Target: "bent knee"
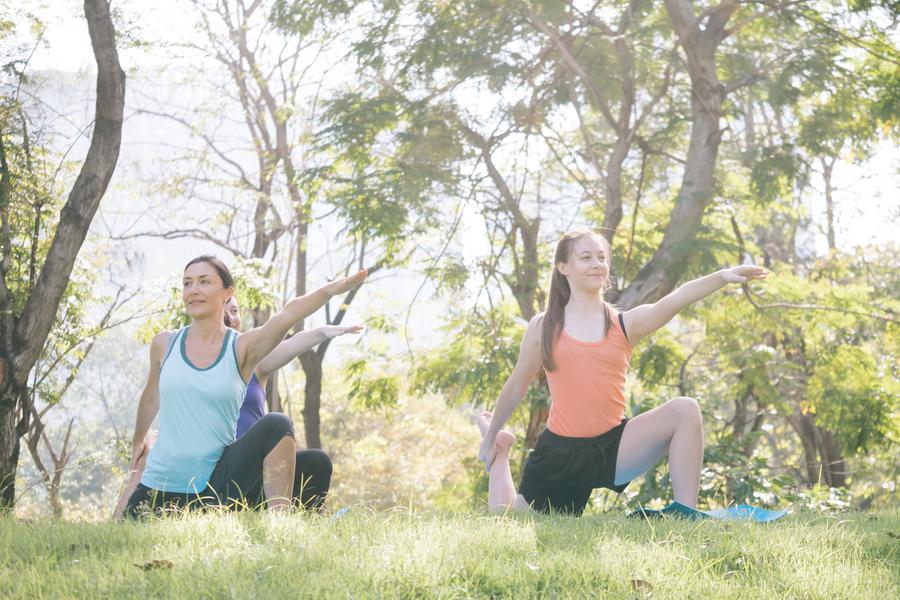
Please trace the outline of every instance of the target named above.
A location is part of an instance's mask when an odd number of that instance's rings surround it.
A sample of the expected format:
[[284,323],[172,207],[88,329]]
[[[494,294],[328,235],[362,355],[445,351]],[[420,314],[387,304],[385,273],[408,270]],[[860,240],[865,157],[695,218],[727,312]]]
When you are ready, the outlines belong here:
[[333,464],[328,454],[322,450],[318,449],[306,449],[297,452],[297,460],[298,470],[312,472],[324,478],[330,478],[333,472]]
[[272,412],[263,416],[259,421],[259,425],[264,428],[269,435],[281,438],[286,435],[294,436],[294,428],[291,419],[283,413]]
[[702,425],[702,413],[698,402],[693,398],[682,396],[673,399],[669,401],[673,408],[679,419],[698,425]]

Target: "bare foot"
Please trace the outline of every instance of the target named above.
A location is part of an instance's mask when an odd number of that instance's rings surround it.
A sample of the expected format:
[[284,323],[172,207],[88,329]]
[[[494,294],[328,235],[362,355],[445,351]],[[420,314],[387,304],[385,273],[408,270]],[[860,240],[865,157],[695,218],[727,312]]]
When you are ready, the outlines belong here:
[[[515,440],[515,436],[510,432],[506,430],[501,430],[496,437],[496,445],[498,453],[508,453]],[[492,413],[488,411],[484,411],[474,420],[479,429],[483,438],[486,434],[490,425],[492,417]]]

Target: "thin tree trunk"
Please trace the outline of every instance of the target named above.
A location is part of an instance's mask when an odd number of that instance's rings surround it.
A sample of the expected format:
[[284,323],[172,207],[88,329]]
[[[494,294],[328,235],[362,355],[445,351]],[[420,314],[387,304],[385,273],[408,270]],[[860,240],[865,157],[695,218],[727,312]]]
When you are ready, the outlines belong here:
[[306,376],[303,415],[306,444],[308,448],[322,448],[320,429],[320,413],[322,382],[322,359],[317,351],[309,351],[301,355],[300,359]]
[[817,483],[820,478],[820,474],[818,458],[817,445],[814,432],[806,420],[804,415],[797,411],[788,417],[788,422],[792,425],[801,441],[803,449],[806,472],[806,483],[812,485]]
[[833,433],[823,428],[819,427],[822,439],[823,461],[827,464],[828,468],[831,485],[835,487],[847,487],[847,469],[846,462],[843,457],[841,449]]
[[8,386],[0,393],[0,511],[11,509],[15,499],[15,475],[19,457],[19,438],[16,432],[16,407],[19,394]]
[[835,159],[827,160],[825,157],[820,159],[823,170],[823,176],[825,183],[826,216],[827,226],[827,239],[829,251],[836,249],[836,240],[834,220],[834,211],[833,188],[832,178]]
[[266,386],[266,400],[269,413],[270,412],[283,412],[283,406],[280,395],[278,391],[278,380],[279,372],[277,371],[269,375]]

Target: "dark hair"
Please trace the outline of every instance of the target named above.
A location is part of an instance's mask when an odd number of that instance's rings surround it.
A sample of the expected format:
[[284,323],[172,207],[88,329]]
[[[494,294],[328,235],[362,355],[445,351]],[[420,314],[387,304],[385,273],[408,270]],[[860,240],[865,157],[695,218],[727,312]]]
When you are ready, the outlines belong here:
[[193,259],[186,264],[184,270],[194,264],[204,262],[212,266],[218,274],[223,284],[224,288],[234,288],[235,286],[233,278],[227,266],[219,259],[213,255],[202,255]]
[[[607,240],[591,231],[587,230],[574,230],[566,233],[560,238],[554,254],[548,304],[543,316],[541,337],[542,347],[542,361],[544,369],[548,372],[555,370],[555,365],[552,356],[552,347],[564,328],[564,309],[570,298],[571,290],[568,280],[558,269],[558,264],[568,262],[573,244],[578,240],[588,236],[596,237],[604,247],[607,258],[611,260],[611,249]],[[604,302],[606,308],[608,325],[610,313],[608,304]]]

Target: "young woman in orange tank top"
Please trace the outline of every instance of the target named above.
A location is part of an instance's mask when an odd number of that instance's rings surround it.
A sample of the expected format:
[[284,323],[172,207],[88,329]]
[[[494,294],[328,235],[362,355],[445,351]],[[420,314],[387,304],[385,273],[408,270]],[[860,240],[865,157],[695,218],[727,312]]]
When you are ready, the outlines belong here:
[[[547,310],[531,319],[522,341],[519,358],[500,395],[494,413],[485,411],[475,420],[484,436],[479,455],[489,472],[489,509],[496,511],[514,509],[581,514],[595,486],[620,491],[667,455],[675,500],[689,506],[696,507],[703,453],[703,428],[699,404],[692,398],[678,397],[631,419],[625,417],[624,385],[633,345],[669,322],[683,308],[698,301],[730,283],[741,283],[768,276],[764,269],[750,265],[721,270],[685,284],[658,301],[620,313],[603,300],[603,290],[608,286],[611,254],[607,240],[587,230],[565,233],[556,248]],[[542,366],[546,371],[551,394],[550,418],[525,466],[518,492],[515,487],[509,467],[509,451],[515,437],[501,428],[523,398],[529,384]]]

